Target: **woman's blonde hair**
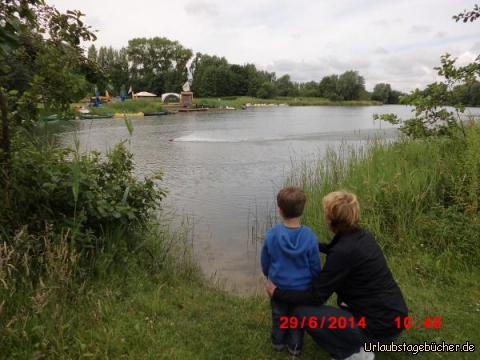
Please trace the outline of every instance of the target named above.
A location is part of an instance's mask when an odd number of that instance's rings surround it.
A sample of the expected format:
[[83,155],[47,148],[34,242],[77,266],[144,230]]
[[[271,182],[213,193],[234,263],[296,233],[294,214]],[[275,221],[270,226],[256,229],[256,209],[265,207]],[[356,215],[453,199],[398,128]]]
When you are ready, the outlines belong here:
[[323,199],[323,204],[325,217],[332,231],[336,232],[345,231],[350,231],[359,228],[360,218],[360,206],[357,198],[355,194],[345,191],[337,191],[327,194]]

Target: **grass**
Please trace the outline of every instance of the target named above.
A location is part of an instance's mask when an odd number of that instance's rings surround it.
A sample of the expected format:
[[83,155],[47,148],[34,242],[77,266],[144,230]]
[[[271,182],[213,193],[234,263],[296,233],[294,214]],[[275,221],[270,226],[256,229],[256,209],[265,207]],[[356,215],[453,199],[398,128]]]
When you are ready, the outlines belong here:
[[[442,316],[442,329],[408,329],[397,342],[420,343],[433,341],[464,344],[467,340],[478,347],[480,343],[480,293],[479,246],[480,222],[478,205],[480,170],[478,155],[480,151],[480,127],[473,126],[467,129],[467,136],[453,139],[432,139],[419,141],[401,140],[396,143],[374,142],[366,148],[354,150],[344,147],[339,152],[331,152],[315,165],[299,164],[290,181],[304,186],[308,195],[308,204],[303,220],[325,240],[329,235],[322,220],[321,197],[333,189],[344,188],[357,192],[362,204],[364,225],[374,233],[385,252],[389,265],[405,296],[412,317],[420,321],[429,316]],[[0,358],[11,359],[49,358],[178,359],[291,359],[284,353],[273,353],[269,343],[270,312],[267,297],[241,297],[230,294],[209,284],[198,275],[198,270],[183,249],[174,245],[182,241],[163,232],[163,236],[154,235],[151,245],[157,247],[153,254],[169,254],[158,264],[146,255],[134,256],[127,262],[108,267],[99,277],[84,283],[62,287],[57,282],[49,286],[47,281],[30,292],[16,294],[18,306],[15,312],[0,313]],[[479,357],[474,353],[419,353],[417,359],[473,359]],[[307,337],[302,359],[329,359],[328,355],[321,350]],[[411,358],[409,353],[380,353],[375,357],[381,360]]]
[[[271,350],[269,340],[270,314],[269,305],[265,297],[247,298],[238,297],[203,284],[201,278],[189,277],[150,276],[139,271],[129,276],[112,275],[107,278],[89,284],[78,297],[55,296],[39,313],[32,312],[27,321],[16,325],[16,329],[12,330],[7,327],[1,335],[13,336],[10,331],[17,333],[17,342],[9,341],[8,347],[2,347],[4,359],[59,358],[168,359],[290,359],[285,353],[275,353]],[[457,274],[455,287],[457,296],[453,299],[449,288],[418,277],[408,263],[399,257],[390,259],[391,266],[405,293],[410,307],[417,310],[412,314],[419,317],[440,313],[444,322],[444,330],[408,330],[401,340],[409,343],[438,342],[463,343],[467,340],[478,345],[478,322],[475,317],[475,303],[478,299],[478,292],[472,293],[472,289],[478,288],[478,278],[473,274]],[[327,359],[330,358],[307,337],[303,359]],[[453,358],[458,359],[475,359],[475,354],[420,354],[419,359]],[[378,359],[404,359],[411,355],[402,353],[390,354],[377,354]],[[24,314],[20,313],[17,320],[22,322]]]
[[158,99],[137,99],[133,100],[129,99],[122,102],[118,102],[120,101],[106,103],[97,108],[95,107],[90,107],[93,114],[104,115],[118,113],[126,113],[151,112],[157,112],[162,111],[163,107],[163,102]]
[[251,97],[241,96],[239,97],[211,98],[196,98],[195,101],[198,104],[202,104],[211,107],[216,108],[229,106],[232,107],[239,108],[246,104],[273,104],[277,105],[282,104],[286,104],[290,106],[359,106],[382,105],[381,102],[365,100],[347,101],[333,101],[325,98],[311,97],[281,97],[273,99],[263,99]]
[[[325,98],[305,97],[292,98],[284,97],[273,99],[263,99],[241,96],[243,97],[209,98],[194,98],[194,103],[204,105],[213,108],[223,108],[227,106],[231,107],[240,108],[247,103],[256,104],[286,104],[290,106],[359,106],[382,105],[380,102],[363,100],[353,101],[332,101]],[[159,98],[152,98],[148,99],[139,99],[133,100],[129,99],[123,102],[112,102],[103,104],[99,107],[90,107],[93,114],[100,115],[108,115],[116,113],[123,113],[154,112],[162,111],[164,104]]]

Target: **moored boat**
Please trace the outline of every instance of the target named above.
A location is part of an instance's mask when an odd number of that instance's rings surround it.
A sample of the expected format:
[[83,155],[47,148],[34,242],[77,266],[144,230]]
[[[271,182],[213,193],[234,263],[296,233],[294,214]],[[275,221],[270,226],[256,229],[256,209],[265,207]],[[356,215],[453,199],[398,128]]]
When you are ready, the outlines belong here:
[[167,115],[170,113],[167,111],[160,111],[158,112],[144,112],[144,116],[160,116]]

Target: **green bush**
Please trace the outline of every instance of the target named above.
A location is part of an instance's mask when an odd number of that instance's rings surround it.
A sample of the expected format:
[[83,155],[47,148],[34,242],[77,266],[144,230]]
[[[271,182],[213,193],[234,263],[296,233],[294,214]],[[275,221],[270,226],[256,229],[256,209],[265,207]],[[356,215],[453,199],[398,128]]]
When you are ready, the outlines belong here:
[[0,190],[0,198],[5,206],[0,207],[0,241],[10,244],[20,231],[33,235],[30,242],[22,245],[22,249],[29,248],[38,254],[44,251],[46,245],[35,236],[41,236],[47,231],[56,234],[68,232],[72,245],[81,255],[83,259],[90,259],[107,248],[120,247],[133,248],[136,237],[131,235],[140,231],[145,227],[152,211],[166,194],[157,187],[153,179],[138,180],[133,174],[134,166],[132,156],[123,143],[119,144],[102,158],[98,152],[83,154],[76,150],[60,148],[42,140],[33,140],[20,137],[14,143],[10,177],[6,180],[9,185]]

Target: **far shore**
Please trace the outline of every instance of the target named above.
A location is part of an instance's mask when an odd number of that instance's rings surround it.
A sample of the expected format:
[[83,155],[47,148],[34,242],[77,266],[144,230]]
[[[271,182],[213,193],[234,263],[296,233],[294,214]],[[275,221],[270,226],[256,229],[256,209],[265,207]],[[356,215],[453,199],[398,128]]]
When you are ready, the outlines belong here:
[[[252,107],[285,106],[378,106],[383,105],[381,102],[369,100],[333,101],[325,98],[311,97],[280,97],[272,99],[265,99],[243,96],[238,97],[206,98],[194,98],[194,102],[195,106],[218,110],[223,109],[235,110]],[[116,114],[120,113],[125,114],[137,114],[145,112],[157,112],[166,110],[170,111],[175,106],[171,103],[163,103],[159,97],[153,98],[144,98],[132,100],[127,100],[123,102],[115,101],[105,103],[98,107],[88,106],[92,114],[101,115]]]

